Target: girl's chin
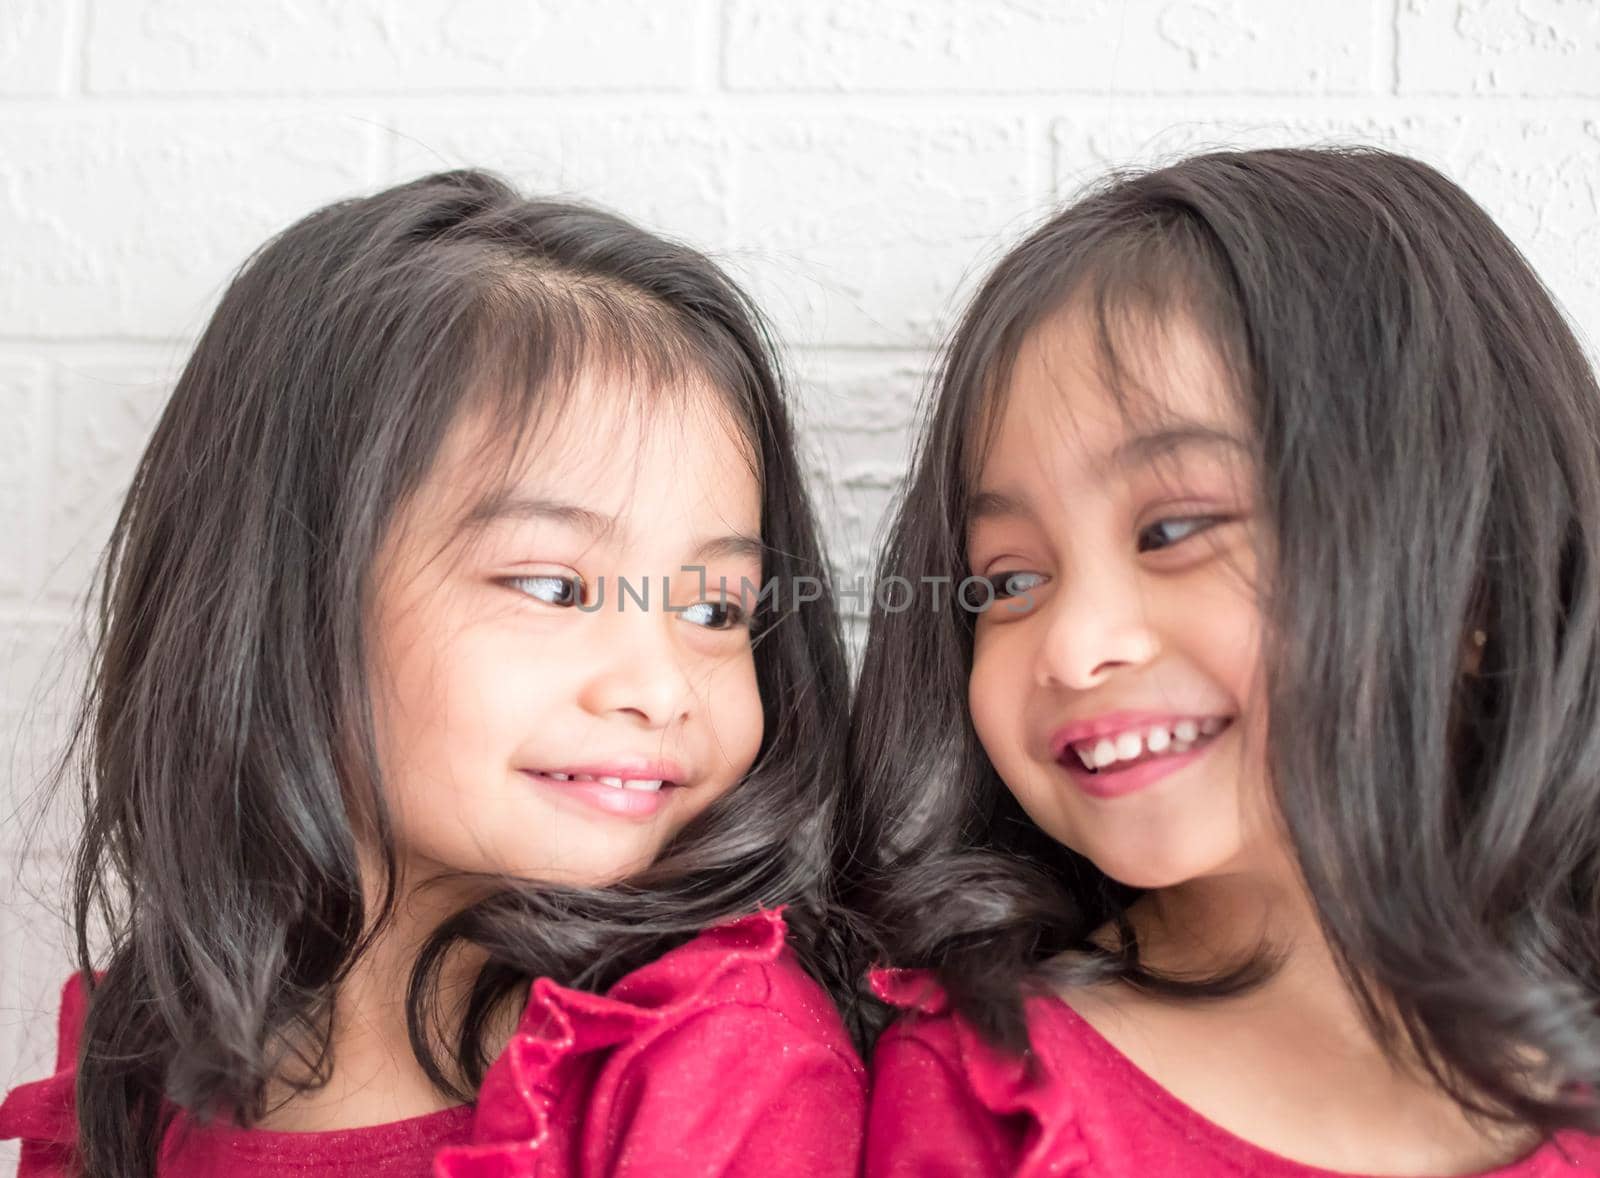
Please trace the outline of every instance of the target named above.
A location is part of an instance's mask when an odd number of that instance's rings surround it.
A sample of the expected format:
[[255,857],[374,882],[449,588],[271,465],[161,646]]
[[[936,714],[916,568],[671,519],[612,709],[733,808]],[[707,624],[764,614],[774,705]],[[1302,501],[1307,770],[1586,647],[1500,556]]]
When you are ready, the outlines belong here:
[[1105,871],[1107,876],[1128,887],[1146,891],[1162,890],[1193,882],[1196,877],[1178,873],[1164,873],[1131,871],[1123,872]]
[[428,868],[417,873],[424,877],[461,875],[468,881],[459,892],[450,893],[467,901],[481,897],[485,890],[494,891],[498,885],[484,882],[507,879],[534,886],[597,888],[612,886],[642,872],[655,858],[658,848],[653,840],[646,844],[635,841],[623,848],[614,838],[601,845],[586,845],[570,838],[557,849],[546,844],[522,846],[498,846],[488,853],[479,845],[426,848],[422,860]]
[[604,888],[620,883],[647,867],[652,858],[647,856],[623,862],[601,860],[576,862],[569,862],[535,871],[511,871],[505,873],[529,884],[578,888]]
[[1079,851],[1109,878],[1128,887],[1149,891],[1178,887],[1227,873],[1231,865],[1238,861],[1232,849],[1217,848],[1211,854],[1198,847],[1181,848],[1165,854],[1149,849],[1148,844],[1138,847],[1111,847],[1102,844]]

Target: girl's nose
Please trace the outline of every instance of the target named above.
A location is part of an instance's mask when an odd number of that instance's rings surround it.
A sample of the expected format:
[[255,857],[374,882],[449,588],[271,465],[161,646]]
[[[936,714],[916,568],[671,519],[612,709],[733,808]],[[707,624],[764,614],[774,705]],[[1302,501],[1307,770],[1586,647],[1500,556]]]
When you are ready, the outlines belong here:
[[1063,585],[1051,600],[1038,607],[1046,610],[1041,642],[1036,655],[1035,680],[1041,686],[1087,690],[1104,684],[1117,670],[1145,665],[1155,658],[1162,646],[1135,585],[1087,577],[1074,586]]
[[643,728],[664,729],[688,716],[694,695],[670,630],[677,618],[652,602],[647,609],[630,603],[617,612],[609,602],[604,606],[610,624],[595,627],[592,642],[585,648],[585,657],[592,660],[591,672],[584,679],[579,702],[589,714],[625,716]]

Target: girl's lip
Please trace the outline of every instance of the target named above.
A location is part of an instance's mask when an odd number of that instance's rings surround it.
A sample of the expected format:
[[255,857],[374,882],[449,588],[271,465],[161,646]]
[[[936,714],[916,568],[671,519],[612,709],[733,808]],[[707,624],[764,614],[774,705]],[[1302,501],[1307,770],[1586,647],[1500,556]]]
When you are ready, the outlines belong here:
[[1200,720],[1214,714],[1205,712],[1173,712],[1118,711],[1105,713],[1087,720],[1074,722],[1057,729],[1050,737],[1049,746],[1052,756],[1059,761],[1070,754],[1070,745],[1087,740],[1114,736],[1122,732],[1134,729],[1145,731],[1154,726],[1166,726],[1169,730],[1173,724],[1185,720]]
[[[583,804],[601,813],[625,819],[646,819],[656,814],[680,787],[664,783],[657,791],[637,790],[608,785],[598,781],[561,781],[532,770],[521,770],[525,777],[558,795]],[[634,773],[632,779],[651,779],[640,773]],[[616,773],[598,774],[594,776],[629,776]]]
[[625,780],[662,780],[682,785],[688,779],[682,767],[674,761],[662,759],[617,758],[608,762],[569,766],[555,765],[540,765],[523,771],[534,773],[541,771],[596,777],[616,777]]
[[1126,769],[1108,769],[1097,773],[1086,770],[1070,748],[1064,748],[1058,762],[1081,791],[1092,797],[1106,799],[1121,797],[1138,791],[1190,764],[1208,751],[1219,737],[1229,731],[1227,726],[1186,752],[1157,756]]

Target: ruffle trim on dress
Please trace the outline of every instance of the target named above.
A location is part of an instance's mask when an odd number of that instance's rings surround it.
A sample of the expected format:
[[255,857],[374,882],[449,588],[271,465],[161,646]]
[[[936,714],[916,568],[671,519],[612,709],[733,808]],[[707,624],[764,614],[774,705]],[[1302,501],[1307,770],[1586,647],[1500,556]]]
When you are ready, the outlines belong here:
[[11,1091],[0,1105],[0,1139],[18,1139],[62,1145],[73,1145],[76,1140],[76,1124],[74,1100],[75,1082],[75,1068],[45,1078],[21,1085]]
[[999,1118],[1025,1117],[1031,1126],[1013,1178],[1092,1178],[1091,1155],[1071,1110],[1063,1106],[1061,1095],[1036,1068],[1029,1068],[1030,1060],[1005,1053],[984,1040],[952,1007],[948,995],[929,970],[881,968],[869,971],[868,984],[881,1001],[918,1017],[938,1018],[949,1023],[955,1046],[955,1064],[977,1102]]
[[18,1139],[69,1146],[75,1145],[77,1136],[75,1101],[76,1073],[76,1050],[86,1009],[87,998],[80,973],[74,973],[63,986],[58,1018],[58,1036],[57,1071],[50,1077],[16,1086],[0,1104],[0,1139]]
[[561,1093],[555,1072],[564,1063],[588,1053],[611,1049],[673,1024],[728,996],[726,983],[744,967],[775,963],[786,947],[787,927],[780,908],[759,912],[712,927],[685,944],[625,976],[604,995],[564,987],[544,977],[535,980],[516,1031],[486,1075],[479,1095],[473,1145],[447,1147],[436,1156],[435,1178],[536,1178],[550,1134],[551,1107]]

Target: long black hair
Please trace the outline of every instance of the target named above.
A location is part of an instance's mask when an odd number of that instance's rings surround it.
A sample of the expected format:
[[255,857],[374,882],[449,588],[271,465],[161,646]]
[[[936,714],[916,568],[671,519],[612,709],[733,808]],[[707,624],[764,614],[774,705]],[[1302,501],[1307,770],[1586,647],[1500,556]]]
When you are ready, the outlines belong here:
[[[92,989],[76,1081],[81,1160],[90,1175],[150,1175],[172,1106],[249,1125],[261,1117],[273,1081],[309,1088],[328,1080],[327,1040],[336,988],[395,908],[397,854],[382,793],[365,670],[373,559],[387,529],[469,401],[497,412],[508,454],[550,406],[572,397],[585,364],[600,358],[657,379],[634,387],[701,383],[719,395],[748,444],[760,479],[765,578],[814,577],[824,591],[783,598],[757,622],[755,666],[767,726],[752,772],[680,832],[647,871],[608,889],[507,882],[437,931],[413,974],[407,1018],[418,1057],[443,1091],[468,1099],[486,1068],[488,1017],[538,975],[598,989],[709,924],[761,905],[785,904],[802,960],[826,984],[840,981],[822,918],[833,798],[840,781],[848,677],[813,514],[804,485],[771,340],[756,309],[707,257],[605,212],[573,203],[531,200],[484,172],[456,170],[319,209],[258,250],[229,286],[193,352],[140,462],[102,567],[93,671],[74,739],[88,816],[74,865],[79,964],[105,970]],[[437,985],[439,961],[466,941],[487,951],[467,1002],[446,1013]],[[384,865],[379,895],[364,894],[359,861],[371,842]],[[95,962],[89,929],[100,919],[109,929],[109,956]]]
[[[1111,365],[1133,319],[1186,314],[1210,336],[1253,431],[1260,506],[1269,772],[1277,805],[1329,944],[1379,1043],[1415,1058],[1469,1111],[1543,1128],[1600,1127],[1596,1104],[1573,1099],[1576,1085],[1600,1082],[1600,388],[1572,331],[1518,250],[1462,190],[1423,163],[1374,149],[1328,149],[1205,153],[1150,172],[1118,174],[1050,218],[1005,256],[974,295],[943,355],[934,402],[883,555],[878,578],[963,578],[967,503],[1021,340],[1057,308],[1083,308]],[[876,609],[865,650],[850,743],[849,894],[867,933],[863,956],[935,971],[958,1008],[996,1042],[1018,1050],[1028,1043],[1021,998],[1032,988],[1113,978],[1180,997],[1237,993],[1271,975],[1271,948],[1211,978],[1164,976],[1142,964],[1127,909],[1140,895],[1037,830],[1000,780],[976,738],[966,701],[974,615],[954,602],[941,611]],[[1108,923],[1120,931],[1119,949],[1101,948],[1090,936]],[[1488,636],[1477,666],[1466,652],[1475,629]]]

